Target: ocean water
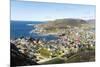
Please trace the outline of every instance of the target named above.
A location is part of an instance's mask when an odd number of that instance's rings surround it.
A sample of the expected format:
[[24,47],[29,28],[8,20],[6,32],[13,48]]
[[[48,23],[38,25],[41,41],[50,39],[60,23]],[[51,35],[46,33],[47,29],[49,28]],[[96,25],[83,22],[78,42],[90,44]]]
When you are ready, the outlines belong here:
[[30,35],[30,30],[31,32],[34,28],[35,30],[34,26],[30,25],[27,24],[41,24],[45,22],[32,21],[11,21],[10,26],[10,38],[13,39],[18,38],[22,36],[26,37],[30,37],[30,36],[34,38],[38,38],[48,40],[46,41],[51,40],[57,39],[55,36],[51,35],[46,36],[42,36],[34,32],[31,34]]

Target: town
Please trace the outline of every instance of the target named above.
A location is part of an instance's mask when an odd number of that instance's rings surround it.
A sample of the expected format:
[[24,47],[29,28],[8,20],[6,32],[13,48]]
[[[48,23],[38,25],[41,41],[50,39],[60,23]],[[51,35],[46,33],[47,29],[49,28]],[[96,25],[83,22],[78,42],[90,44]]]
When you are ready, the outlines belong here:
[[64,61],[68,61],[68,57],[69,58],[73,55],[81,52],[94,51],[95,51],[95,36],[94,32],[92,32],[90,31],[77,28],[69,28],[71,29],[66,29],[66,31],[65,32],[58,35],[57,34],[57,38],[56,40],[44,41],[42,39],[38,39],[30,37],[23,37],[23,36],[14,40],[11,40],[11,43],[15,44],[15,45],[21,53],[25,54],[26,55],[36,62],[40,64],[45,63],[47,61],[57,58],[63,59]]

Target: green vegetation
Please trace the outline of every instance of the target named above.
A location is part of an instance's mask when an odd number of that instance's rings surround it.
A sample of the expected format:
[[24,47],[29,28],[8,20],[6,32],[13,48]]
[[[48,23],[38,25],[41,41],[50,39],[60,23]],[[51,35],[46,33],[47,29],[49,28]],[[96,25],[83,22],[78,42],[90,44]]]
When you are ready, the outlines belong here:
[[85,52],[80,52],[73,55],[69,57],[67,61],[66,60],[67,63],[80,62],[88,62],[92,60],[93,61],[95,61],[95,52],[93,51],[89,51]]
[[60,62],[60,64],[65,62],[63,59],[59,58],[55,58],[49,61],[47,61],[41,64],[59,64]]
[[[75,63],[75,62],[89,62],[89,61],[95,61],[95,52],[94,51],[87,51],[87,52],[79,52],[80,53],[70,54],[70,56],[67,58],[66,54],[65,57],[56,57],[57,58],[52,59],[41,64],[59,64],[59,63]],[[65,57],[66,57],[66,58]]]
[[37,51],[41,54],[40,55],[46,58],[50,58],[51,54],[51,52],[46,48],[41,48]]

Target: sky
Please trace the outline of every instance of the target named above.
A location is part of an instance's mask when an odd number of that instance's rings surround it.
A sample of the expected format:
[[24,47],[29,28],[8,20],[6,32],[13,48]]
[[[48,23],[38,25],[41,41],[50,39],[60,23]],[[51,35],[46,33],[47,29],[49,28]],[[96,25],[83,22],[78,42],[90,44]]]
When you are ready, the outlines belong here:
[[43,21],[52,20],[65,18],[69,18],[84,19],[86,20],[91,19],[95,19],[96,7],[93,5],[84,5],[74,4],[70,4],[54,3],[49,3],[41,2],[25,1],[21,1],[11,0],[11,20],[15,20],[28,21]]

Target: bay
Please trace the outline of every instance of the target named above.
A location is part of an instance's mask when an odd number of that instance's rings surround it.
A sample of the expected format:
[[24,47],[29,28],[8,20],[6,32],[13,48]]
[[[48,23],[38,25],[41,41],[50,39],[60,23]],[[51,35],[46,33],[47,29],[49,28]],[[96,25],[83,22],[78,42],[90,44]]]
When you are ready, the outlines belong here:
[[51,35],[45,35],[47,36],[44,35],[42,36],[34,32],[30,34],[30,30],[31,31],[35,29],[33,25],[34,23],[34,25],[37,24],[41,24],[46,22],[34,21],[11,21],[10,24],[10,38],[12,39],[22,37],[20,36],[29,37],[38,38],[48,40],[46,41],[51,40],[57,39],[55,36]]

